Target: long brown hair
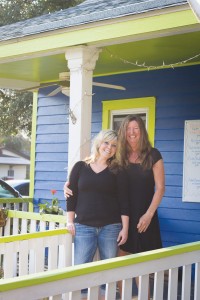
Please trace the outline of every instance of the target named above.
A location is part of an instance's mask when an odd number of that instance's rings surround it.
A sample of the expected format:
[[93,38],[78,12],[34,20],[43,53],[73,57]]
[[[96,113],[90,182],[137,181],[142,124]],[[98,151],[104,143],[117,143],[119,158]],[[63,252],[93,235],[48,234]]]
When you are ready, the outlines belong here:
[[149,169],[152,165],[152,159],[150,155],[149,154],[151,150],[152,147],[149,140],[147,131],[144,122],[140,116],[136,115],[129,115],[122,121],[118,134],[118,144],[116,156],[118,161],[119,165],[123,167],[127,167],[129,164],[129,157],[132,150],[127,140],[126,136],[127,132],[127,128],[130,122],[132,121],[136,121],[139,127],[140,131],[140,138],[138,146],[139,160],[144,169]]

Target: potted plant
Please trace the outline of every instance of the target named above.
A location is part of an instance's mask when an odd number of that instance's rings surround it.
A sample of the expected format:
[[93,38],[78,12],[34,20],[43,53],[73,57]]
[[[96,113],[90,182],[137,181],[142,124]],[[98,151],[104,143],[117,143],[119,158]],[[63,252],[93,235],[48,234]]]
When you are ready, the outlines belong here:
[[54,196],[55,195],[57,191],[55,190],[51,190],[51,195],[52,193],[53,197],[51,201],[51,202],[46,201],[45,203],[40,203],[39,206],[39,210],[40,214],[51,214],[60,215],[64,215],[64,210],[59,206],[59,202],[58,198]]

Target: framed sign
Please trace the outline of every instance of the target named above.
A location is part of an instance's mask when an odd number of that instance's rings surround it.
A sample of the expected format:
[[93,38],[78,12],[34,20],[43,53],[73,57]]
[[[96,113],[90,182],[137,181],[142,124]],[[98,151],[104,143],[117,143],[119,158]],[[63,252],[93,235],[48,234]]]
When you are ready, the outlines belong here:
[[200,202],[200,120],[185,120],[184,141],[184,147],[183,168],[183,201],[192,202]]

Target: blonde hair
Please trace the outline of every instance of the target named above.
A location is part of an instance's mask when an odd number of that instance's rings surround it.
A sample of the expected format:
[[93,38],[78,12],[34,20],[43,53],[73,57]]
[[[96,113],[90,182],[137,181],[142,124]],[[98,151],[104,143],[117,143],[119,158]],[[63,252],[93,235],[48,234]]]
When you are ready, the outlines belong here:
[[139,158],[142,166],[146,169],[146,168],[150,168],[152,165],[152,160],[150,155],[149,154],[151,150],[152,147],[149,140],[147,131],[144,122],[140,116],[136,115],[129,115],[122,121],[118,134],[118,146],[116,155],[119,165],[123,167],[127,167],[129,164],[129,156],[132,151],[131,147],[127,141],[126,135],[127,129],[128,126],[131,121],[136,121],[139,127],[140,131],[140,138],[138,146]]
[[[87,164],[94,163],[98,158],[100,154],[99,151],[99,149],[102,143],[105,142],[111,141],[113,140],[117,142],[118,138],[117,133],[113,130],[102,130],[97,134],[93,140],[91,151],[91,155],[84,160]],[[109,167],[111,167],[116,160],[115,155],[107,161]]]

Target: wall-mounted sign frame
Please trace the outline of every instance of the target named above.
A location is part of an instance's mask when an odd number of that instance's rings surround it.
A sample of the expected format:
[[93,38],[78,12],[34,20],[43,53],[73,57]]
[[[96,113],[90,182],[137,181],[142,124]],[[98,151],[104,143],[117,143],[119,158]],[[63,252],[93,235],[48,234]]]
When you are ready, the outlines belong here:
[[185,120],[184,137],[184,147],[183,168],[183,201],[192,202],[200,202],[200,120]]

